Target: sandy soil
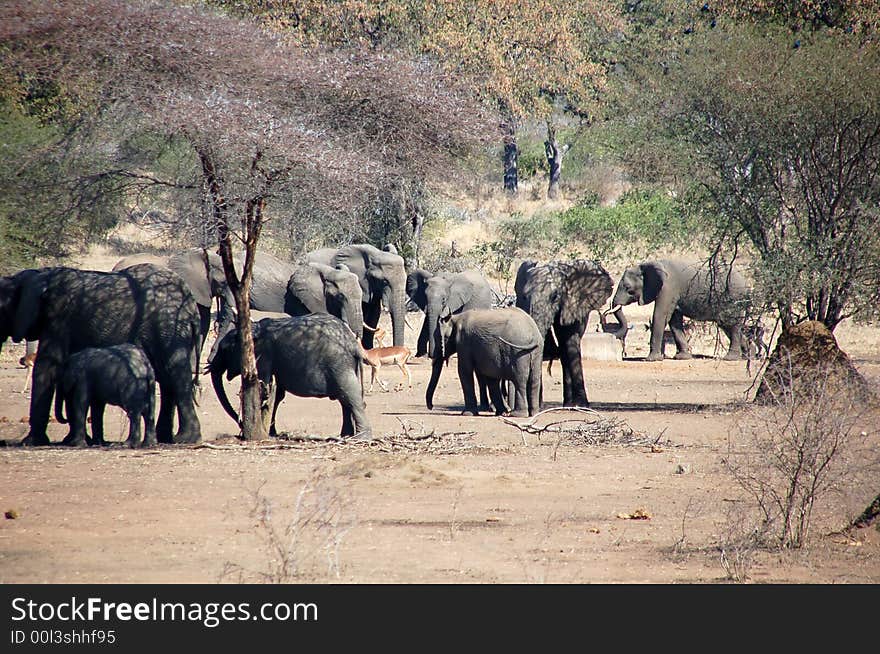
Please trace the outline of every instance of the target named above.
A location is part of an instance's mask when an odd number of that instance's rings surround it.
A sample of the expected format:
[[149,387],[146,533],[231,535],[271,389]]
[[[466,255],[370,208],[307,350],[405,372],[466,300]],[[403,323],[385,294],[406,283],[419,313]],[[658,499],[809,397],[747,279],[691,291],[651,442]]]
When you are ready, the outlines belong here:
[[[711,359],[714,343],[705,336],[694,350],[704,356],[690,361],[643,362],[648,335],[633,334],[627,362],[584,361],[589,397],[603,417],[618,417],[646,438],[638,445],[557,444],[553,437],[529,435],[493,416],[461,417],[462,397],[453,365],[445,372],[431,413],[423,405],[429,365],[413,365],[414,392],[373,392],[366,402],[376,436],[433,430],[455,446],[452,453],[383,451],[380,446],[284,443],[241,445],[231,436],[235,424],[224,414],[207,382],[198,410],[207,447],[171,446],[150,450],[5,447],[0,450],[0,510],[16,512],[17,518],[0,520],[0,582],[185,582],[246,581],[439,582],[726,582],[718,546],[729,524],[725,516],[741,496],[721,464],[729,438],[737,438],[741,403],[753,381],[744,364]],[[757,552],[748,573],[754,582],[880,582],[880,531],[868,527],[847,538],[830,532],[880,491],[863,486],[822,512],[809,547],[795,553]],[[27,372],[16,364],[24,346],[7,343],[0,358],[0,438],[16,443],[27,432],[28,394],[22,392]],[[287,396],[279,411],[278,428],[292,434],[330,436],[338,433],[341,417],[336,402]],[[875,385],[880,378],[880,330],[843,324],[836,334],[860,370]],[[127,427],[122,412],[108,407],[107,436],[123,441]],[[544,376],[545,400],[553,407],[562,399],[558,376]],[[877,413],[864,416],[860,425],[876,442],[880,420]],[[59,442],[67,430],[53,422],[49,436]],[[396,369],[384,369],[381,376],[393,384],[400,376]],[[641,508],[651,519],[624,519]]]

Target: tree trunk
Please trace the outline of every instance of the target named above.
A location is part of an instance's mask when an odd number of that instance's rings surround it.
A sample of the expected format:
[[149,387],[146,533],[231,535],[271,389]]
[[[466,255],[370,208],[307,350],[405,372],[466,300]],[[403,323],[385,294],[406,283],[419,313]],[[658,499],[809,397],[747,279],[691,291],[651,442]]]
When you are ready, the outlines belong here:
[[547,139],[544,143],[549,172],[549,181],[547,195],[549,199],[558,199],[560,196],[560,183],[562,164],[562,160],[566,149],[559,147],[556,135],[555,127],[548,120],[547,127]]
[[505,106],[502,102],[502,111],[503,121],[501,125],[503,137],[504,150],[503,151],[503,181],[505,191],[512,195],[516,194],[518,189],[518,149],[516,141],[516,120],[509,110],[505,110]]
[[424,217],[421,212],[416,209],[413,213],[411,221],[412,231],[413,261],[416,268],[420,268],[420,247],[422,234],[424,223]]
[[199,151],[200,158],[212,205],[212,210],[218,234],[218,253],[221,258],[228,287],[234,298],[238,315],[238,335],[241,347],[241,420],[242,438],[246,440],[264,440],[268,438],[268,431],[261,414],[263,400],[257,371],[250,315],[250,291],[256,246],[262,226],[262,210],[265,202],[260,198],[247,202],[245,209],[245,242],[246,254],[244,267],[240,280],[235,270],[228,219],[228,206],[222,191],[222,182],[217,176],[210,153]]

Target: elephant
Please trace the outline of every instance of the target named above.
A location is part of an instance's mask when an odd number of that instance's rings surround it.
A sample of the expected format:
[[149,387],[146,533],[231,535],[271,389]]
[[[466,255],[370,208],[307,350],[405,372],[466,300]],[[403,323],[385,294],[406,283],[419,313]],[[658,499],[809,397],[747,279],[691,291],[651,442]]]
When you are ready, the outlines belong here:
[[[277,435],[275,420],[278,407],[287,392],[304,397],[328,397],[341,403],[343,417],[340,435],[369,438],[372,432],[366,415],[363,396],[362,353],[360,346],[348,327],[338,318],[325,314],[315,314],[277,319],[265,318],[253,323],[253,337],[259,380],[268,387],[274,381],[276,390],[271,418],[270,435]],[[224,410],[238,423],[240,418],[230,403],[222,381],[223,373],[229,381],[241,374],[241,351],[237,328],[224,335],[208,363],[208,367],[214,388]]]
[[636,302],[640,305],[654,303],[651,325],[650,350],[647,361],[663,360],[663,336],[668,323],[677,347],[676,359],[691,359],[692,355],[682,319],[688,317],[694,320],[716,322],[730,340],[730,346],[724,360],[738,360],[747,354],[747,345],[742,333],[749,302],[750,289],[744,277],[732,266],[724,264],[709,265],[678,260],[663,259],[643,262],[627,268],[621,278],[613,299],[614,306],[623,306]]
[[[519,266],[515,282],[516,306],[527,312],[534,320],[544,337],[543,358],[552,360],[559,357],[563,373],[563,406],[589,406],[584,380],[581,356],[581,344],[591,311],[599,311],[611,295],[613,284],[610,274],[599,264],[590,260],[554,261],[542,264],[528,259]],[[622,310],[618,308],[614,315],[619,322],[619,339],[624,336],[628,327]]]
[[501,396],[500,382],[509,381],[514,399],[507,404],[515,416],[534,415],[540,408],[542,348],[544,337],[534,320],[525,312],[517,308],[469,310],[455,315],[445,312],[438,322],[438,339],[432,360],[432,373],[426,392],[426,405],[429,410],[433,408],[433,396],[444,364],[452,354],[457,354],[458,374],[464,397],[465,407],[463,414],[479,415],[473,375],[486,379],[497,415],[504,412],[504,400]]
[[235,301],[231,291],[228,287],[221,259],[216,253],[211,253],[204,249],[192,249],[173,254],[167,257],[160,257],[149,254],[133,254],[120,259],[114,266],[112,270],[116,272],[141,263],[148,263],[166,267],[180,276],[186,283],[198,306],[201,322],[202,346],[207,337],[213,298],[219,298],[219,309],[217,318],[218,332],[222,334],[233,317]]
[[[305,255],[308,261],[333,266],[344,264],[358,277],[363,295],[362,301],[364,324],[374,328],[379,320],[383,301],[390,313],[392,325],[393,346],[404,346],[404,326],[406,315],[406,274],[403,258],[397,254],[396,249],[389,245],[384,251],[368,244],[353,244],[337,249],[330,248],[313,251]],[[372,349],[375,335],[365,327],[362,331],[362,344],[365,349]]]
[[[115,273],[82,270],[60,267],[24,270],[12,276],[0,278],[0,344],[10,337],[16,342],[26,339],[40,341],[33,371],[33,387],[30,406],[30,429],[22,445],[50,445],[46,431],[51,403],[61,368],[72,354],[89,347],[100,347],[129,343],[139,346],[146,354],[154,370],[160,390],[161,404],[156,429],[158,442],[196,443],[201,439],[201,430],[194,406],[194,389],[198,382],[198,363],[201,347],[200,317],[195,300],[183,280],[170,270],[149,264],[140,264]],[[179,419],[178,433],[172,436],[175,409]]]
[[[144,352],[132,344],[123,344],[102,348],[87,348],[71,355],[61,373],[56,392],[55,415],[59,423],[66,423],[62,410],[66,404],[71,433],[66,440],[69,445],[105,444],[103,436],[103,417],[105,406],[109,404],[124,408],[129,420],[129,430],[127,445],[133,448],[141,445],[141,419],[145,424],[143,446],[156,446],[155,419],[155,374]],[[86,415],[90,407],[93,438],[89,439],[86,433]]]
[[433,274],[423,269],[415,269],[407,275],[406,291],[409,297],[415,305],[425,312],[425,318],[417,343],[416,356],[433,355],[435,329],[441,313],[446,310],[454,314],[471,309],[492,309],[495,294],[489,284],[479,271],[470,270],[459,273],[441,273]]
[[327,313],[343,320],[356,334],[361,332],[363,326],[362,293],[358,278],[343,263],[334,267],[317,263],[299,264],[288,280],[284,309],[287,314],[295,316],[313,313]]

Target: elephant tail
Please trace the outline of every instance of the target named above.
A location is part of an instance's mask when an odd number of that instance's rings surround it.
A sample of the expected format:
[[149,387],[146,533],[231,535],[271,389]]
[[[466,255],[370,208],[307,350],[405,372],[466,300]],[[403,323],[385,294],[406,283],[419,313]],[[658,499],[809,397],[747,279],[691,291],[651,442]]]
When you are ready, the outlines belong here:
[[56,386],[55,393],[55,398],[54,411],[57,422],[61,424],[67,424],[68,420],[64,418],[63,411],[64,397],[60,383]]
[[536,348],[539,344],[530,344],[524,345],[513,343],[507,340],[500,336],[496,336],[500,341],[512,347],[522,350],[526,352],[530,351]]

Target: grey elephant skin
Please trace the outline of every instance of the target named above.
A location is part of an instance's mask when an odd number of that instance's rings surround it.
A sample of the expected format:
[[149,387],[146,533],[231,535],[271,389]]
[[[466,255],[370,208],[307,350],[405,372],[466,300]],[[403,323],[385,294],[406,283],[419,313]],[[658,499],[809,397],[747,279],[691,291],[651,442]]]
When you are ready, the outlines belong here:
[[[312,314],[304,316],[277,319],[265,318],[253,324],[253,337],[259,380],[268,387],[273,380],[276,389],[271,418],[270,435],[277,435],[275,420],[278,407],[287,392],[304,397],[328,398],[339,401],[342,407],[342,421],[341,436],[370,437],[371,429],[366,416],[363,397],[362,358],[360,345],[342,320],[326,314]],[[223,384],[223,374],[229,381],[241,375],[241,347],[238,341],[238,333],[235,329],[223,336],[208,365],[213,385],[219,400],[225,411],[238,423],[240,418],[230,403]]]
[[417,343],[416,356],[432,356],[435,343],[435,333],[440,315],[447,311],[454,315],[467,310],[492,308],[495,296],[489,283],[479,271],[471,270],[458,273],[439,272],[435,274],[422,269],[415,269],[408,274],[406,288],[410,300],[426,314]]
[[209,331],[211,309],[214,298],[218,298],[220,306],[217,318],[218,330],[222,334],[233,317],[235,300],[227,284],[221,258],[217,254],[201,249],[191,249],[163,257],[144,253],[129,255],[119,260],[111,270],[117,272],[138,264],[148,263],[166,267],[180,276],[186,283],[197,303],[201,321],[202,345]]
[[[127,445],[131,447],[156,445],[155,420],[155,399],[156,383],[153,369],[142,350],[130,343],[104,348],[88,348],[71,355],[61,374],[56,393],[55,416],[59,423],[70,422],[70,433],[65,439],[65,444],[80,446],[87,444],[104,445],[103,416],[106,404],[122,407],[130,421]],[[92,439],[86,434],[86,414],[91,409]],[[66,405],[67,418],[63,417]],[[145,425],[142,433],[141,420]]]
[[500,382],[506,381],[512,384],[514,398],[512,403],[513,415],[534,415],[540,408],[542,348],[544,337],[531,317],[517,307],[491,310],[469,310],[456,315],[447,314],[440,319],[438,327],[440,340],[432,358],[432,373],[426,392],[427,409],[433,409],[433,398],[444,364],[452,354],[457,354],[458,374],[464,397],[465,413],[479,415],[474,383],[474,375],[493,381],[487,385],[498,414],[502,413],[505,403],[501,395]]
[[[394,346],[404,346],[404,326],[406,314],[406,273],[403,258],[397,254],[395,249],[389,245],[383,251],[369,244],[355,244],[336,249],[331,248],[313,251],[306,255],[308,261],[333,266],[344,264],[359,278],[362,292],[362,311],[365,324],[375,328],[380,317],[383,302],[391,315]],[[373,331],[363,328],[361,336],[364,349],[372,349],[374,340]]]
[[663,335],[668,324],[677,348],[676,359],[691,359],[692,355],[682,319],[686,317],[699,321],[713,321],[722,329],[731,343],[724,359],[737,360],[748,354],[741,334],[748,310],[750,289],[744,277],[731,265],[694,263],[678,260],[663,259],[643,262],[627,268],[622,276],[613,299],[614,305],[624,306],[636,302],[640,305],[654,303],[651,325],[650,350],[647,361],[663,360]]
[[363,325],[362,293],[358,277],[342,264],[333,266],[317,263],[303,263],[296,266],[288,281],[285,297],[284,313],[294,316],[307,315],[313,313],[324,313],[332,315],[342,320],[357,334],[361,333]]
[[[156,431],[159,442],[195,443],[201,439],[200,425],[195,411],[193,391],[197,380],[201,342],[199,313],[195,300],[183,280],[168,269],[142,263],[117,273],[78,270],[64,267],[24,270],[13,276],[0,278],[0,343],[11,337],[13,341],[40,340],[33,371],[33,387],[30,406],[30,429],[23,445],[45,445],[50,443],[46,431],[52,399],[61,368],[72,354],[90,347],[103,347],[128,343],[136,345],[144,351],[153,367],[160,390],[161,402]],[[173,436],[174,411],[178,413],[179,431]]]
[[[588,260],[554,261],[540,265],[534,261],[524,261],[518,269],[515,284],[516,306],[524,310],[534,319],[544,338],[544,357],[551,360],[559,357],[563,374],[563,406],[589,406],[584,380],[581,352],[581,344],[591,311],[599,311],[611,295],[613,284],[611,277],[600,264]],[[623,335],[628,327],[621,309],[616,314]]]

